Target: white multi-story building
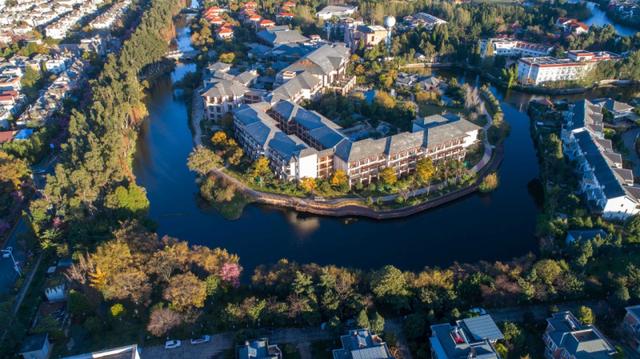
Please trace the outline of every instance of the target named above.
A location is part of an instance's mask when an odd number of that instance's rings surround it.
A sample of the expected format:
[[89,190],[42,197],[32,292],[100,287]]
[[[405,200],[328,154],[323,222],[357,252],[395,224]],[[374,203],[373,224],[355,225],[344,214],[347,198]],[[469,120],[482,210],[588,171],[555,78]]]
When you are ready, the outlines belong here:
[[541,57],[526,57],[518,59],[518,82],[525,84],[538,85],[546,82],[565,81],[573,81],[580,80],[592,70],[594,69],[598,62],[604,61],[617,60],[619,56],[610,52],[590,52],[582,50],[568,51],[568,57],[561,59],[547,56]]
[[495,38],[481,40],[479,41],[481,57],[487,56],[488,49],[492,49],[492,56],[521,57],[537,57],[550,55],[553,50],[553,46],[544,45],[506,38],[503,39]]
[[596,211],[602,213],[604,218],[623,220],[640,212],[640,207],[638,199],[640,195],[640,187],[635,186],[633,172],[622,167],[622,156],[613,150],[611,141],[604,138],[602,108],[586,100],[582,100],[572,105],[571,111],[567,112],[561,134],[564,152],[569,159],[576,162],[576,171],[580,179],[580,189],[592,208]]

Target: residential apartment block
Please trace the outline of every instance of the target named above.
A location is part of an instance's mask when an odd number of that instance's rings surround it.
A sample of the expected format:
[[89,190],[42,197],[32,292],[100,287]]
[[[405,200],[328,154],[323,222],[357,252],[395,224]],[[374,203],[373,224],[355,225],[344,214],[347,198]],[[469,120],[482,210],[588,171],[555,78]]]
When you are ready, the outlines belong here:
[[364,358],[379,359],[393,359],[386,343],[378,336],[372,333],[367,329],[350,330],[349,333],[340,337],[342,348],[333,350],[333,359],[360,359]]
[[492,56],[521,57],[537,57],[550,55],[553,50],[553,46],[533,43],[507,38],[491,38],[489,39],[484,39],[479,41],[481,57],[486,57],[488,53],[492,53]]
[[431,357],[434,359],[453,359],[468,358],[499,359],[501,358],[495,348],[496,341],[505,339],[503,335],[489,314],[460,320],[457,320],[454,326],[448,323],[443,324],[431,325],[431,331],[432,333],[429,339],[431,346]]
[[599,62],[604,61],[618,60],[620,57],[616,54],[604,51],[600,52],[592,52],[581,50],[568,51],[568,58],[558,58],[545,56],[541,57],[524,57],[519,59],[517,64],[518,76],[518,81],[524,84],[537,85],[548,82],[563,81],[575,81],[581,79],[594,69]]
[[563,145],[563,151],[568,158],[576,163],[576,171],[580,179],[580,189],[593,210],[602,214],[605,218],[622,220],[640,212],[638,199],[640,195],[640,187],[634,186],[634,177],[632,171],[622,167],[622,156],[613,150],[612,143],[604,137],[602,108],[586,100],[582,100],[572,105],[571,110],[567,112],[561,134]]
[[599,330],[594,325],[586,325],[582,323],[569,311],[554,313],[552,317],[547,319],[547,327],[543,336],[546,348],[545,353],[545,358],[552,359],[604,358],[612,357],[616,352],[614,348]]

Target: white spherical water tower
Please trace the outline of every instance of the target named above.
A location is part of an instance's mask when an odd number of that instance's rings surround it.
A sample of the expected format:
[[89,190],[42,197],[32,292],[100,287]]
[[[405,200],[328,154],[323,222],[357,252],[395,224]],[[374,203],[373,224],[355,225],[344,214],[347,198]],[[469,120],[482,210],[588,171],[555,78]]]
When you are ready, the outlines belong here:
[[390,49],[391,43],[391,38],[392,30],[396,23],[396,21],[395,17],[391,16],[386,16],[384,19],[384,25],[386,29],[387,27],[387,34],[386,41],[387,49]]

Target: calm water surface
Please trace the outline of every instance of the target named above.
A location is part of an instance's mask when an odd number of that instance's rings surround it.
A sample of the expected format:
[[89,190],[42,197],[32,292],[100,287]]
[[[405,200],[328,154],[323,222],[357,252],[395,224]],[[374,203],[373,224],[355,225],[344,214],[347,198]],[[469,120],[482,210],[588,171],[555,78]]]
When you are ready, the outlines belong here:
[[[310,262],[364,268],[376,268],[389,263],[408,270],[418,270],[426,266],[444,266],[452,263],[485,260],[506,260],[537,250],[534,229],[538,209],[527,185],[538,176],[538,164],[529,131],[529,119],[525,111],[530,96],[514,92],[510,93],[496,92],[512,131],[505,143],[505,158],[499,170],[501,182],[497,191],[487,195],[475,194],[435,209],[402,220],[378,221],[359,219],[348,220],[304,215],[289,211],[253,205],[248,206],[240,219],[233,221],[226,220],[216,212],[200,205],[195,177],[186,166],[187,157],[193,146],[192,133],[189,126],[188,107],[172,88],[172,84],[186,73],[195,69],[193,65],[178,65],[172,74],[158,81],[151,89],[148,104],[150,116],[143,126],[138,143],[135,166],[138,183],[146,188],[151,204],[150,215],[159,225],[157,232],[186,240],[193,244],[221,247],[238,254],[248,274],[259,264],[267,264],[285,258],[305,263]],[[178,42],[181,49],[189,49],[188,29],[178,28]],[[473,78],[460,77],[460,81],[477,81]]]

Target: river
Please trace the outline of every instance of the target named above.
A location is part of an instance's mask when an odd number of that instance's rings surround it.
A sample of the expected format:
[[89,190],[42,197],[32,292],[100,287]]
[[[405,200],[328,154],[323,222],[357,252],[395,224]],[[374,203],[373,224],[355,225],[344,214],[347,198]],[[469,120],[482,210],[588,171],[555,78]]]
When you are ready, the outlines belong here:
[[590,26],[604,26],[610,24],[615,28],[617,34],[624,36],[629,36],[635,34],[638,30],[634,29],[630,27],[615,23],[607,16],[606,12],[600,9],[596,3],[592,2],[587,2],[587,7],[591,10],[592,16],[588,19],[583,22]]
[[[500,186],[491,194],[474,194],[443,206],[401,220],[379,221],[360,219],[349,220],[305,215],[291,211],[254,205],[248,206],[239,220],[229,221],[200,202],[194,174],[186,167],[187,157],[193,147],[192,131],[189,126],[188,107],[171,86],[195,66],[188,64],[179,64],[171,74],[160,79],[151,87],[148,102],[149,115],[141,130],[134,165],[138,183],[146,188],[151,205],[149,216],[158,223],[157,233],[186,240],[193,244],[225,248],[239,255],[246,274],[250,274],[257,265],[273,263],[283,257],[303,263],[333,264],[366,269],[391,264],[406,270],[419,270],[425,266],[444,266],[459,262],[506,260],[536,251],[537,245],[534,235],[536,215],[540,212],[527,186],[538,176],[538,163],[529,131],[529,120],[525,108],[531,96],[520,93],[494,90],[501,102],[505,117],[511,126],[511,133],[505,142],[505,158],[499,170]],[[178,26],[178,43],[181,49],[189,49],[189,29]],[[460,76],[461,81],[478,81],[473,77]]]

